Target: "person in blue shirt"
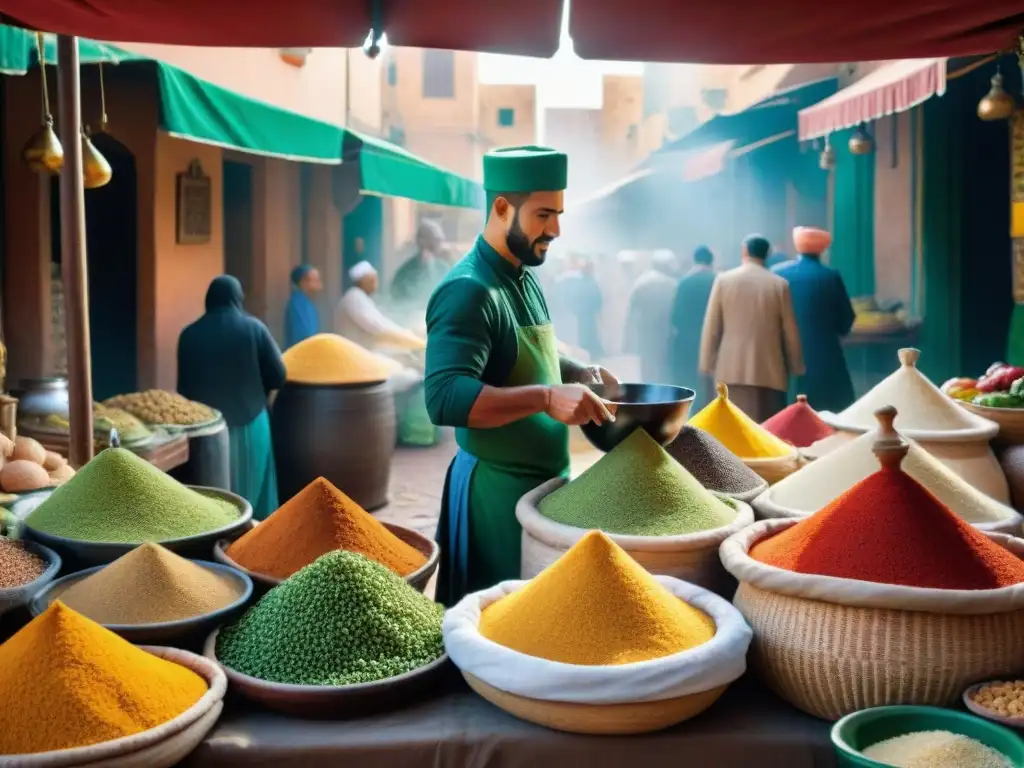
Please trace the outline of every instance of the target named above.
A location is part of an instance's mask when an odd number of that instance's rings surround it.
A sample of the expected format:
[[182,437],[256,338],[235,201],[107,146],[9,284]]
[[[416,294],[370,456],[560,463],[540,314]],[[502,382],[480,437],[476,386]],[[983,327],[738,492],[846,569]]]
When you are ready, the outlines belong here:
[[850,332],[855,318],[855,314],[840,273],[822,264],[820,258],[832,241],[832,235],[824,230],[796,226],[793,236],[798,258],[775,267],[773,271],[788,281],[804,354],[806,372],[798,381],[798,391],[806,395],[812,408],[839,413],[854,401],[854,391],[840,340]]
[[293,269],[291,273],[292,292],[287,305],[285,320],[285,350],[320,332],[320,322],[319,313],[313,299],[322,290],[323,286],[318,270],[306,263]]
[[699,356],[704,320],[716,276],[713,253],[708,247],[701,245],[693,253],[693,267],[680,280],[676,289],[671,317],[670,356],[672,361],[674,383],[693,389],[697,394],[691,410],[695,413],[712,398],[713,382],[699,372]]

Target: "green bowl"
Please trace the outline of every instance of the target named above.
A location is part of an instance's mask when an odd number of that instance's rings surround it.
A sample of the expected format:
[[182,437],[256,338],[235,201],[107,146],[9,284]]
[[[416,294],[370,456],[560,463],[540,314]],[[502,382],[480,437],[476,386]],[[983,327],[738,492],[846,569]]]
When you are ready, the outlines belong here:
[[860,751],[880,741],[914,732],[942,730],[960,734],[976,740],[1003,754],[1015,768],[1024,768],[1024,741],[1013,731],[970,714],[936,707],[909,705],[896,705],[871,708],[848,714],[833,725],[831,732],[831,739],[841,766],[864,768],[885,768],[886,764],[864,757]]

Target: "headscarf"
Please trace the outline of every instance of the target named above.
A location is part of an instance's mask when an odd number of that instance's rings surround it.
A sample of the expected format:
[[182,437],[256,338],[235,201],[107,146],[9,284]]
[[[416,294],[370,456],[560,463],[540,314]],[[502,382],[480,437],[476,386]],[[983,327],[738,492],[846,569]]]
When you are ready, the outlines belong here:
[[243,310],[244,294],[240,281],[232,275],[222,275],[213,279],[208,288],[205,299],[205,307],[207,312],[223,309],[232,309]]

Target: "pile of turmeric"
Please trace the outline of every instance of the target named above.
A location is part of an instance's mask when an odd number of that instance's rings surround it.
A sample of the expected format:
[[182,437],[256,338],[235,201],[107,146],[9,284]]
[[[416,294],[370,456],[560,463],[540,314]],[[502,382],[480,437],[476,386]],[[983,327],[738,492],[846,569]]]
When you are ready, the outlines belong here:
[[758,424],[737,406],[729,400],[727,386],[723,383],[717,383],[717,397],[690,419],[689,424],[711,434],[740,459],[762,459],[787,457],[794,454],[794,448]]
[[336,334],[322,333],[308,338],[286,350],[283,356],[288,381],[301,384],[324,385],[364,384],[384,381],[402,369],[402,365],[386,357],[373,353],[354,342]]
[[673,595],[605,534],[592,530],[545,570],[520,589],[483,609],[478,628],[483,637],[520,653],[562,663],[582,665],[616,665],[651,660],[684,651],[711,640],[717,628],[710,616]]
[[324,478],[320,477],[313,481],[261,523],[230,545],[226,553],[231,560],[252,572],[278,579],[286,579],[324,554],[339,549],[355,552],[381,564],[403,577],[422,567],[427,559],[425,555],[393,534],[380,522]]
[[0,688],[6,702],[0,734],[0,755],[14,755],[36,753],[93,745],[147,731],[177,717],[196,704],[209,688],[205,680],[193,671],[145,652],[57,601],[0,647]]

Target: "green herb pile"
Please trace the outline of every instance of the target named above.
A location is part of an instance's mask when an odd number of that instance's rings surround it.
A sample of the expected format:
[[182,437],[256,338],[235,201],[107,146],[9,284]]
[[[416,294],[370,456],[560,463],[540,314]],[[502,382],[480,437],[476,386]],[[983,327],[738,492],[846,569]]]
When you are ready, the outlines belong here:
[[559,523],[583,529],[598,529],[612,534],[646,536],[682,535],[731,525],[736,516],[736,509],[711,493],[642,429],[637,430],[578,477],[541,500],[538,509],[541,514]]
[[355,553],[338,550],[325,554],[267,593],[237,624],[222,629],[216,641],[217,659],[232,670],[266,681],[291,684],[339,686],[383,680],[423,667],[443,655],[441,626],[444,609],[383,566]]
[[26,525],[38,531],[77,540],[136,544],[148,541],[165,541],[199,534],[227,526],[238,519],[239,511],[228,502],[203,495],[183,485],[125,448],[110,448],[100,452],[65,484],[55,489],[49,497],[26,518]]

